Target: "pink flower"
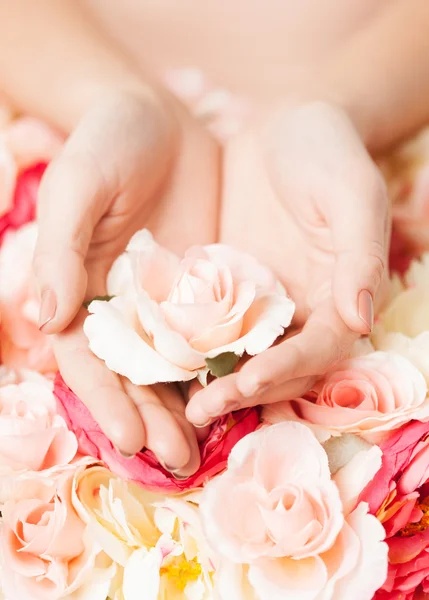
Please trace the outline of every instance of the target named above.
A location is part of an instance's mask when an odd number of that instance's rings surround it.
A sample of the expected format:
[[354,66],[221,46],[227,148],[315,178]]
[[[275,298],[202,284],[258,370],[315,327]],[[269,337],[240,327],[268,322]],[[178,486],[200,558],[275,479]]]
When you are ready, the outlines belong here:
[[[368,514],[366,504],[350,503],[350,492],[354,495],[356,481],[364,485],[379,466],[377,453],[371,453],[371,468],[368,468],[367,453],[354,456],[352,468],[344,467],[338,471],[339,483],[331,476],[326,453],[309,428],[299,423],[283,422],[249,434],[236,445],[230,454],[227,471],[207,484],[202,493],[200,508],[206,537],[215,551],[231,563],[248,565],[248,582],[260,600],[340,600],[369,599],[385,579],[387,567],[387,549],[382,541],[384,534],[377,520]],[[249,596],[235,592],[234,600],[244,600]]]
[[143,229],[132,238],[125,253],[114,264],[108,276],[108,294],[115,297],[109,301],[93,301],[89,308],[91,315],[86,319],[84,327],[92,351],[105,362],[110,369],[127,377],[136,385],[149,385],[157,382],[184,381],[207,374],[206,360],[215,358],[224,353],[233,353],[238,356],[258,354],[269,347],[291,322],[295,306],[272,273],[250,256],[223,245],[213,245],[190,249],[183,260],[157,245],[148,231]]
[[76,435],[81,453],[102,460],[114,473],[127,480],[134,481],[153,491],[170,492],[180,492],[203,485],[206,481],[224,469],[231,449],[242,437],[255,430],[259,422],[259,412],[255,409],[245,409],[223,417],[214,423],[208,437],[200,446],[201,458],[201,466],[197,473],[185,480],[177,480],[161,466],[155,456],[149,451],[143,451],[130,459],[123,458],[104,434],[92,417],[88,409],[66,385],[59,374],[55,382],[54,393],[56,397],[58,411],[64,418],[68,426]]
[[381,590],[375,595],[376,600],[413,600],[420,594],[429,594],[429,424],[414,422],[398,431],[380,447],[383,452],[382,467],[361,496],[363,500],[369,503],[370,511],[377,516],[385,528],[389,552],[389,568],[388,577]]
[[46,163],[40,163],[27,169],[18,176],[14,193],[13,206],[7,213],[0,216],[0,245],[7,231],[14,230],[35,219],[38,186],[46,168]]
[[38,319],[40,303],[32,270],[32,260],[37,237],[37,227],[35,223],[30,223],[15,231],[9,231],[5,237],[0,252],[0,306],[1,324],[0,345],[2,361],[5,365],[16,368],[23,367],[45,373],[56,371],[56,362],[47,336],[38,329]]
[[[4,223],[8,221],[12,211],[15,212],[16,205],[23,199],[17,199],[16,186],[18,177],[28,169],[40,164],[46,165],[58,152],[62,144],[62,139],[46,125],[39,120],[28,117],[23,117],[8,124],[0,133],[0,236],[4,227]],[[17,214],[13,217],[16,222]]]
[[425,379],[418,369],[406,358],[392,352],[372,352],[366,355],[349,359],[342,362],[333,369],[315,386],[314,391],[303,398],[282,402],[265,407],[262,418],[269,423],[275,423],[286,419],[302,421],[314,426],[324,428],[334,435],[341,433],[354,433],[372,441],[380,441],[392,430],[398,428],[410,420],[429,420],[429,401]]
[[[90,579],[95,576],[94,570],[96,557],[99,551],[93,544],[83,523],[72,506],[72,484],[74,471],[63,473],[53,480],[52,485],[48,486],[41,482],[35,482],[33,498],[7,502],[3,509],[3,521],[1,535],[2,583],[6,596],[11,599],[28,600],[55,600],[67,596],[85,584],[90,584]],[[106,590],[103,596],[96,596],[100,600],[106,598]]]
[[13,477],[17,472],[30,470],[37,471],[68,463],[74,458],[77,450],[77,442],[73,433],[68,430],[63,419],[56,414],[55,398],[52,392],[52,384],[47,381],[25,381],[18,384],[7,385],[0,387],[0,472],[3,476],[10,471]]

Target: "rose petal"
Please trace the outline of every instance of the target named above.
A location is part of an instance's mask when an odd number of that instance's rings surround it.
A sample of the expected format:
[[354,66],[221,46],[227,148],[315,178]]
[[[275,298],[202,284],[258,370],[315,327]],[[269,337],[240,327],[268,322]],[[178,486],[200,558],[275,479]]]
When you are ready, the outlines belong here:
[[[89,340],[89,345],[92,352],[105,361],[107,366],[113,371],[127,377],[133,383],[137,385],[150,385],[156,383],[174,381],[187,381],[195,377],[195,373],[179,368],[168,361],[157,352],[128,324],[133,309],[125,298],[115,298],[109,302],[98,301],[92,302],[89,308],[91,315],[85,320],[84,331]],[[116,341],[123,351],[118,353],[111,340]]]

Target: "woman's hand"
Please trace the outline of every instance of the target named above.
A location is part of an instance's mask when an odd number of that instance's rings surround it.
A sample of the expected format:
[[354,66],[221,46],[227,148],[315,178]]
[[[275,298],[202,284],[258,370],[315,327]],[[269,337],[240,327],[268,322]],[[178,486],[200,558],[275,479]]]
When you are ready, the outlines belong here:
[[184,417],[184,401],[176,388],[164,385],[149,388],[137,387],[113,373],[89,351],[82,327],[87,312],[82,307],[83,300],[105,293],[106,275],[114,259],[122,252],[133,233],[147,226],[162,244],[181,253],[191,244],[212,242],[216,237],[219,166],[220,156],[217,144],[187,113],[182,106],[169,97],[163,98],[146,91],[141,95],[121,93],[107,97],[88,112],[67,141],[59,158],[49,166],[40,190],[39,235],[34,264],[41,296],[40,327],[47,334],[56,334],[54,344],[60,370],[66,382],[86,404],[105,432],[122,453],[132,455],[145,446],[155,452],[162,463],[179,476],[189,475],[199,467],[199,455],[195,431]]
[[296,324],[302,331],[247,362],[238,372],[213,382],[205,389],[196,391],[187,407],[187,416],[194,425],[203,425],[214,417],[235,408],[278,401],[301,395],[312,385],[313,381],[347,353],[357,336],[371,333],[374,305],[378,303],[385,278],[390,231],[390,211],[383,180],[347,115],[338,108],[320,101],[296,107],[280,109],[231,141],[226,149],[224,159],[224,183],[221,224],[221,239],[253,254],[275,270],[297,305]]

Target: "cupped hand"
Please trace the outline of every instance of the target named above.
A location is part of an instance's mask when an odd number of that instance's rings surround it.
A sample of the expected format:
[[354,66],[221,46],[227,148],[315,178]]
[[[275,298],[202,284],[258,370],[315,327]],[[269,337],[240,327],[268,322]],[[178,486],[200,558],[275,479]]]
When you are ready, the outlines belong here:
[[295,331],[269,350],[247,361],[236,373],[217,380],[201,391],[195,384],[186,414],[193,424],[201,425],[234,408],[278,401],[298,396],[308,390],[316,379],[347,354],[358,336],[370,333],[373,322],[374,308],[381,299],[383,286],[387,281],[387,257],[390,234],[390,209],[383,180],[351,121],[341,109],[320,101],[293,108],[280,108],[231,140],[225,150],[221,227],[221,239],[254,255],[273,268],[296,303]]
[[122,252],[133,233],[147,226],[162,244],[181,254],[189,245],[214,241],[216,235],[219,168],[219,149],[213,139],[171,97],[162,98],[148,92],[141,95],[122,93],[105,98],[85,115],[66,143],[60,156],[49,167],[41,186],[39,206],[39,234],[34,263],[41,296],[40,328],[48,334],[54,334],[54,347],[60,370],[66,382],[86,404],[107,435],[123,454],[132,455],[144,447],[151,449],[165,466],[179,477],[193,473],[200,465],[196,431],[186,420],[184,401],[176,387],[163,385],[147,388],[134,386],[112,372],[90,352],[82,327],[87,312],[82,306],[83,300],[105,294],[106,275],[114,259]]

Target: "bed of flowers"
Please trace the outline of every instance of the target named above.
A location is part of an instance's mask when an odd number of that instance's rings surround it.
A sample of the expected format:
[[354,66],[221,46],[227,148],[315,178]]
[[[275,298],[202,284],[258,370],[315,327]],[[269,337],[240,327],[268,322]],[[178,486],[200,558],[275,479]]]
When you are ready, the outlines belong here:
[[[333,368],[306,396],[260,409],[245,409],[220,418],[200,445],[201,467],[189,480],[176,479],[145,449],[130,460],[120,455],[100,429],[85,406],[66,385],[57,369],[48,339],[37,327],[39,301],[32,276],[31,261],[37,234],[35,211],[38,185],[45,168],[61,146],[62,140],[36,119],[22,118],[4,122],[0,134],[0,510],[0,591],[5,600],[335,600],[421,600],[429,598],[429,276],[429,172],[429,134],[424,133],[382,163],[394,203],[394,230],[391,261],[392,281],[390,296],[370,338],[358,341],[349,358]],[[109,297],[91,302],[85,328],[91,350],[112,369],[140,386],[162,381],[204,381],[220,356],[256,354],[272,344],[292,322],[293,303],[271,273],[251,257],[218,245],[191,249],[183,259],[161,249],[148,231],[138,232],[108,274]],[[210,287],[210,327],[233,323],[212,345],[181,310],[181,303],[190,304],[188,280]],[[152,290],[153,277],[145,277],[162,264],[162,285]],[[119,361],[117,349],[128,347],[135,360]]]

